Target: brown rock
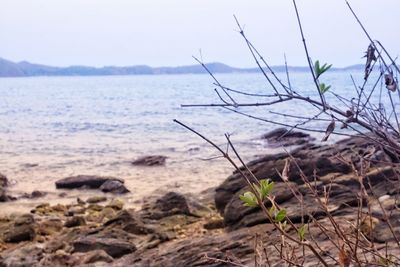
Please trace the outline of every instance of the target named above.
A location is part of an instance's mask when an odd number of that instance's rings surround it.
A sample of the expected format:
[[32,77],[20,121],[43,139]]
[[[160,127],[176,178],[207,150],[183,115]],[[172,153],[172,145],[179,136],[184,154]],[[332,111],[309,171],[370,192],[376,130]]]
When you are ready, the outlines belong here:
[[67,219],[67,220],[64,225],[64,226],[69,228],[74,227],[86,225],[86,223],[85,219],[81,216],[74,216],[72,217]]
[[94,196],[89,198],[85,201],[88,203],[92,204],[106,201],[107,199],[107,197],[103,196]]
[[82,237],[78,239],[73,242],[73,252],[86,252],[96,250],[103,250],[109,255],[114,258],[120,257],[126,254],[134,252],[136,249],[135,245],[129,242],[117,239],[111,238],[105,238],[90,236],[85,236],[87,237]]
[[4,232],[3,240],[6,242],[13,243],[17,243],[23,241],[29,241],[34,239],[35,235],[36,235],[35,230],[33,225],[25,224],[22,225],[14,226],[9,229],[10,230],[5,233]]
[[89,264],[98,262],[102,262],[111,263],[113,260],[114,259],[103,250],[95,250],[88,253],[84,254],[82,263],[83,262],[85,264]]

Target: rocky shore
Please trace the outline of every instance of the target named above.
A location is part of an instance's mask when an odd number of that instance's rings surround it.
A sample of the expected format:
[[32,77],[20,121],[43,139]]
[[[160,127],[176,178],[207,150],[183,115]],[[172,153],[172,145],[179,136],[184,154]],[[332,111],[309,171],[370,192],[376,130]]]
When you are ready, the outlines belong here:
[[[255,239],[262,243],[271,266],[284,266],[279,254],[274,245],[281,243],[281,236],[258,207],[245,207],[238,196],[249,190],[238,172],[234,172],[220,186],[205,191],[195,196],[167,191],[159,196],[150,196],[145,199],[142,208],[137,210],[127,209],[119,194],[130,194],[122,179],[112,177],[95,177],[81,176],[69,177],[57,182],[57,188],[82,188],[98,190],[98,195],[87,199],[79,199],[68,205],[52,205],[45,203],[37,206],[28,213],[22,214],[14,213],[0,218],[0,266],[235,266],[231,262],[248,266],[255,266],[254,255],[259,253]],[[317,241],[329,264],[336,267],[339,251],[326,231],[333,231],[330,217],[317,203],[316,197],[312,194],[302,178],[299,168],[323,197],[328,194],[330,202],[326,204],[332,217],[346,234],[353,234],[360,198],[363,203],[360,231],[365,235],[376,251],[386,255],[394,255],[391,261],[399,263],[400,248],[396,239],[400,239],[400,189],[399,170],[393,157],[383,149],[360,137],[349,138],[330,145],[315,144],[313,139],[303,134],[293,134],[278,145],[295,146],[290,155],[283,153],[263,156],[247,164],[258,179],[268,178],[276,183],[272,194],[279,206],[286,209],[288,218],[295,224],[310,222],[306,237]],[[0,201],[13,201],[7,194],[7,178],[0,174]],[[317,259],[307,250],[302,254],[304,266],[317,266]],[[284,182],[279,175],[289,159],[294,162],[287,171],[289,180]],[[276,147],[277,136],[282,134],[281,130],[264,135]],[[354,170],[363,170],[366,178],[361,181]],[[361,189],[365,189],[369,198],[360,197]],[[114,197],[105,197],[104,192],[112,192]],[[158,164],[160,160],[150,160]],[[313,221],[318,220],[318,226]]]

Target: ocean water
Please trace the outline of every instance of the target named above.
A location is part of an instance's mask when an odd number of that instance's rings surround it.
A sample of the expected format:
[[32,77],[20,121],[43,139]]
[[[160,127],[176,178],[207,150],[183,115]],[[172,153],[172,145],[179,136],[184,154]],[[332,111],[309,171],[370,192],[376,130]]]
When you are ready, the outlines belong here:
[[[174,123],[172,119],[177,119],[192,127],[222,146],[226,147],[225,132],[229,134],[246,162],[260,155],[277,152],[268,148],[260,136],[278,126],[245,117],[222,108],[182,108],[180,104],[200,104],[219,103],[219,99],[214,90],[213,80],[207,75],[156,75],[152,76],[59,77],[0,78],[0,171],[11,180],[10,192],[16,195],[37,190],[49,192],[48,198],[58,202],[69,200],[83,194],[96,194],[96,192],[68,191],[67,196],[61,199],[54,185],[55,181],[67,176],[82,174],[109,175],[125,179],[127,186],[132,192],[125,200],[129,203],[138,203],[143,196],[159,191],[172,190],[196,193],[206,188],[216,186],[234,170],[224,159],[215,158],[219,154],[201,139]],[[278,105],[253,108],[241,108],[240,111],[287,123],[299,123],[298,119],[281,116],[270,112],[288,113],[311,117],[318,112],[313,106],[295,102],[286,102]],[[268,94],[273,92],[261,74],[216,74],[217,78],[226,86],[251,93]],[[325,75],[325,82],[333,85],[331,90],[351,98],[355,91],[348,72],[333,72]],[[312,97],[317,97],[309,73],[293,73],[290,78],[294,89]],[[166,167],[140,167],[131,165],[130,161],[141,156],[154,154],[168,156]],[[267,99],[242,96],[233,94],[239,103],[268,101]],[[324,128],[330,121],[313,122],[309,127]],[[327,97],[336,107],[344,105],[332,96]],[[362,73],[353,73],[358,82],[362,82]],[[319,139],[322,134],[313,134]],[[26,199],[27,205],[34,205]],[[281,73],[282,80],[287,79]]]

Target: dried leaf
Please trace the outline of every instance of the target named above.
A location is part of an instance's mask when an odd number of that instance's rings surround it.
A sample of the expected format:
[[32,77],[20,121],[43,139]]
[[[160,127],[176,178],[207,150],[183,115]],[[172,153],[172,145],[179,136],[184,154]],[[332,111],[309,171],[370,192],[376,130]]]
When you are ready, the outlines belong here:
[[323,142],[328,140],[329,136],[331,135],[335,128],[335,121],[333,118],[331,122],[328,126],[326,130],[325,136],[324,137],[321,141]]
[[350,110],[348,110],[346,111],[346,115],[347,119],[342,123],[341,129],[347,128],[348,124],[349,123],[354,122],[354,111]]
[[395,92],[397,88],[397,84],[395,78],[394,80],[393,74],[392,72],[388,72],[390,73],[384,75],[385,83],[387,89],[393,92]]
[[372,43],[368,46],[368,48],[366,52],[365,51],[366,55],[365,56],[363,56],[367,58],[365,68],[365,74],[364,79],[367,80],[369,76],[371,70],[371,66],[372,62],[377,60],[376,56],[375,55],[375,48]]
[[350,265],[350,260],[351,262],[349,255],[345,249],[344,250],[344,246],[342,246],[339,252],[339,263],[340,267],[349,267]]
[[287,159],[286,158],[285,163],[282,173],[282,179],[285,181],[289,181],[289,177],[290,163],[289,159]]

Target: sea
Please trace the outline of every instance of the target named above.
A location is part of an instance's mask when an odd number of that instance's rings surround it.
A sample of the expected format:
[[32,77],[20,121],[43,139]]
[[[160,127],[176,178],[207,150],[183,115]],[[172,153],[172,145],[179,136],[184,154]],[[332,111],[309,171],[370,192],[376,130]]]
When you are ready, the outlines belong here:
[[[222,104],[220,96],[229,101],[228,97],[216,86],[211,76],[204,74],[184,74],[176,75],[95,76],[0,78],[0,172],[10,179],[9,193],[17,196],[37,190],[48,192],[47,198],[35,200],[21,199],[12,204],[0,204],[2,210],[13,209],[15,205],[24,205],[29,208],[42,201],[69,202],[76,198],[99,194],[99,191],[83,190],[62,191],[55,188],[55,180],[80,174],[112,176],[124,179],[127,187],[132,192],[123,198],[131,206],[139,205],[146,196],[159,192],[174,191],[196,194],[206,189],[217,186],[233,172],[233,167],[211,146],[198,136],[174,122],[174,118],[187,125],[217,144],[225,151],[227,147],[226,133],[230,137],[244,161],[248,162],[266,154],[275,153],[282,149],[269,147],[262,135],[280,126],[262,120],[270,120],[286,124],[305,123],[300,126],[324,130],[329,123],[329,118],[319,121],[304,122],[318,113],[318,109],[307,103],[288,101],[276,105],[232,108],[242,113],[236,113],[221,107],[206,106],[182,107],[182,105]],[[330,92],[343,95],[347,100],[339,99],[330,93],[325,94],[332,106],[345,108],[346,101],[357,95],[351,76],[359,86],[363,81],[363,74],[359,72],[336,71],[324,74],[323,82],[332,86]],[[250,94],[265,95],[274,94],[273,90],[263,75],[259,73],[235,73],[231,74],[216,74],[217,81],[229,88]],[[310,73],[296,72],[289,75],[290,85],[295,91],[313,98],[319,98]],[[162,155],[167,157],[166,166],[154,167],[133,166],[132,161],[145,155]],[[261,103],[270,101],[269,97],[237,94],[231,91],[230,96],[238,103]],[[288,84],[286,73],[277,73],[283,83]],[[324,134],[312,132],[313,136],[319,140]],[[372,100],[377,101],[381,95],[375,93]],[[331,142],[344,136],[332,136]],[[304,119],[287,116],[285,114],[300,116]]]

